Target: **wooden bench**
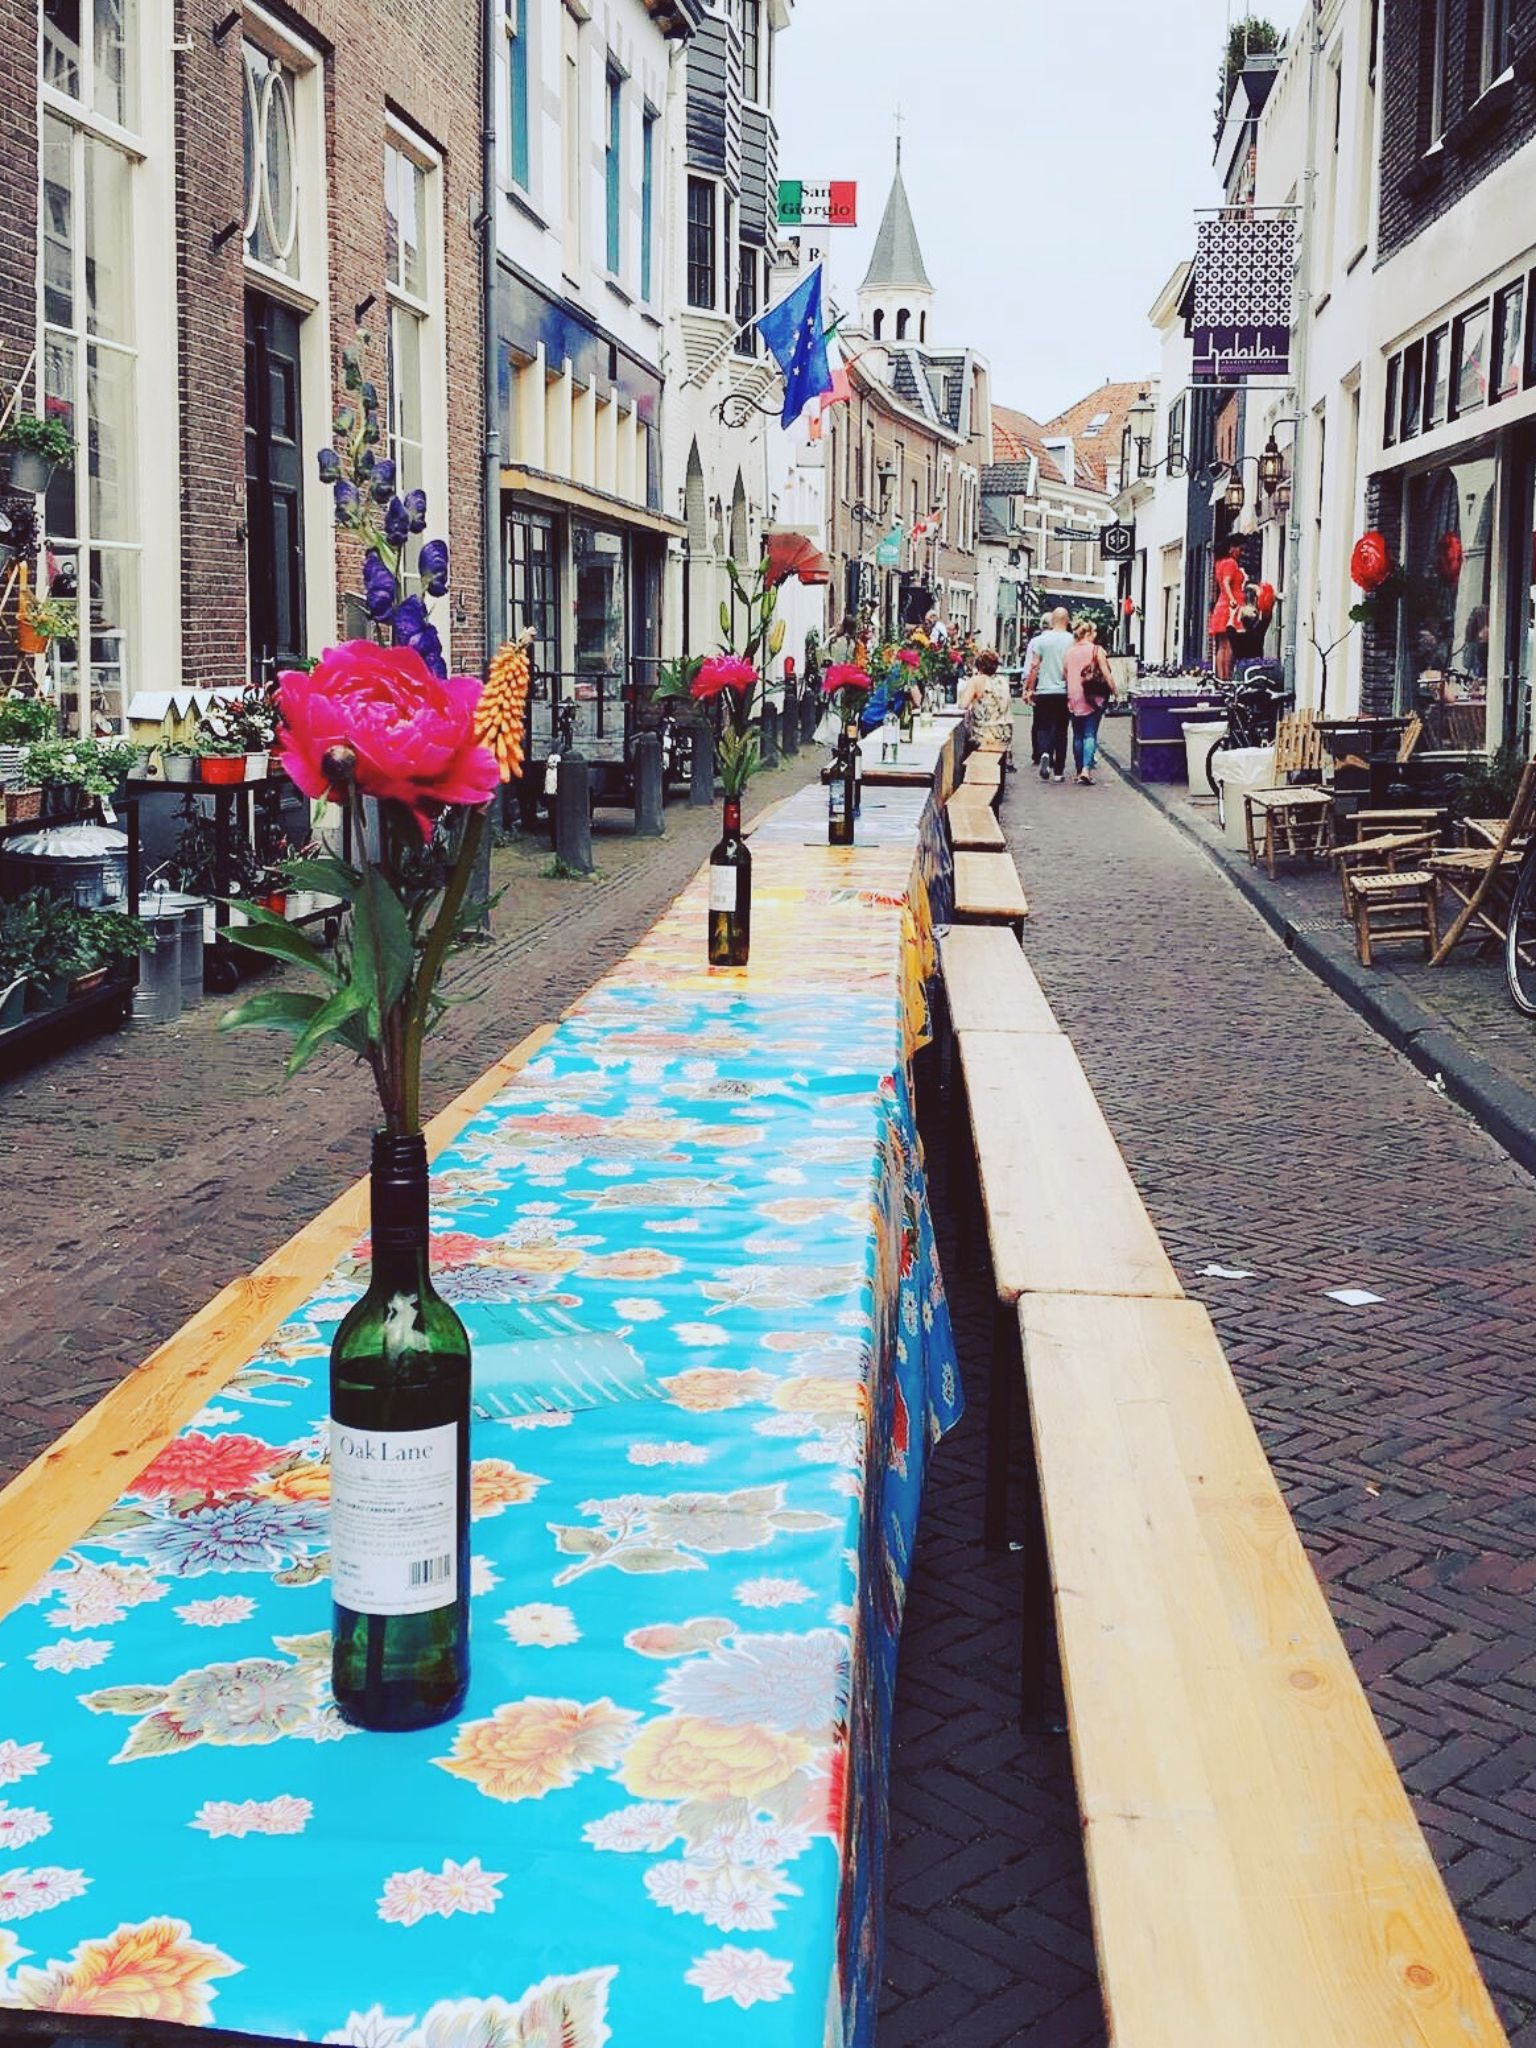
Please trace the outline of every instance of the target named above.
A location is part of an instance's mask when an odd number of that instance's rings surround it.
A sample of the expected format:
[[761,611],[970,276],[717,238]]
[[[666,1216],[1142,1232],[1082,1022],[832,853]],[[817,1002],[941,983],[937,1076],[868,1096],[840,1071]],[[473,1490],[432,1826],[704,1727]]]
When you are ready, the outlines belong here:
[[1010,1412],[1016,1366],[1013,1321],[1018,1300],[1034,1292],[1181,1298],[1183,1290],[1124,1162],[1075,1051],[1067,1037],[972,1030],[958,1034],[976,1171],[998,1305],[989,1403],[985,1535],[989,1549],[1003,1549],[1006,1540]]
[[1011,856],[1006,851],[992,852],[960,851],[955,854],[955,921],[961,924],[1006,925],[1022,940],[1022,927],[1030,909]]
[[950,928],[940,934],[939,949],[944,991],[951,1027],[956,1034],[978,1032],[1026,1035],[1060,1033],[1059,1025],[1021,948],[1000,929],[983,927]]
[[1115,2048],[1500,2048],[1506,2038],[1204,1308],[1193,1302],[1032,1293],[1020,1303],[1019,1319],[1103,1998]]
[[966,758],[962,779],[962,788],[984,792],[988,802],[994,806],[1000,802],[1003,783],[1002,755],[988,752],[974,752]]
[[973,790],[964,790],[951,798],[944,810],[952,848],[957,851],[1006,851],[1007,842],[1002,826],[984,795]]

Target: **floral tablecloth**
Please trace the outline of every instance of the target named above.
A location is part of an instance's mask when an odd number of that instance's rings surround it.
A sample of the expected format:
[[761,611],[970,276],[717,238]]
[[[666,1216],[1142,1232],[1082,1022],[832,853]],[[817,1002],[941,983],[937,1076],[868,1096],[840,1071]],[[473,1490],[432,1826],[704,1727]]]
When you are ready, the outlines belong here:
[[961,1397],[907,1088],[914,909],[923,819],[910,811],[906,839],[829,863],[773,825],[756,852],[760,949],[740,976],[701,973],[703,910],[693,890],[577,1009],[533,1065],[467,1127],[434,1171],[436,1270],[480,1347],[538,1335],[601,1331],[631,1362],[612,1396],[474,1425],[474,1677],[461,1720],[415,1737],[350,1732],[329,1703],[325,1374],[330,1333],[356,1293],[364,1246],[217,1396],[0,1627],[0,2005],[388,2048],[817,2047],[870,2042],[878,1985],[886,1756],[899,1627],[927,1452],[958,1416]]

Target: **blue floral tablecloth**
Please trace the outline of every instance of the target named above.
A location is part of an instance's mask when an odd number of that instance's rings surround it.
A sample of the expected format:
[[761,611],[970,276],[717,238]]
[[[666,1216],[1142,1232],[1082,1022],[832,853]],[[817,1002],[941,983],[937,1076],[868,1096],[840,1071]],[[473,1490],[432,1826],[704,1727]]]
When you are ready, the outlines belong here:
[[[474,1425],[474,1676],[461,1720],[418,1736],[377,1738],[346,1729],[329,1701],[325,1373],[332,1328],[356,1295],[366,1247],[264,1345],[0,1627],[0,2004],[385,2048],[670,2048],[681,2042],[793,2048],[870,2042],[878,1987],[885,1774],[898,1633],[928,1451],[959,1414],[961,1396],[906,1080],[909,919],[881,886],[826,908],[790,839],[765,832],[756,861],[774,911],[765,964],[714,985],[660,972],[703,917],[691,896],[570,1017],[535,1063],[465,1129],[434,1170],[435,1267],[479,1346],[599,1331],[625,1349],[611,1396]],[[906,813],[907,857],[921,871],[922,816]]]

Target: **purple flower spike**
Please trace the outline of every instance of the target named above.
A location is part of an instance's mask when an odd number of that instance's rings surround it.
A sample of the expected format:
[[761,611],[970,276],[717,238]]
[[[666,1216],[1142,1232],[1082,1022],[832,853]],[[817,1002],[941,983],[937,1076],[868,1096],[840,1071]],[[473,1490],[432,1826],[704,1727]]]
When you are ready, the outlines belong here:
[[359,500],[358,492],[352,484],[343,479],[335,482],[333,489],[336,520],[343,524],[349,523],[354,516]]
[[374,463],[371,481],[371,495],[375,503],[386,507],[394,495],[396,479],[396,465],[390,458],[381,458]]
[[317,461],[319,475],[322,481],[332,484],[339,480],[341,473],[341,464],[339,454],[332,448],[323,448],[318,452]]
[[363,569],[365,604],[370,617],[381,621],[389,618],[394,609],[397,593],[396,579],[374,550],[369,550],[364,561]]
[[410,521],[405,507],[398,497],[391,497],[385,510],[383,525],[385,537],[391,546],[398,548],[404,544],[410,532]]
[[427,500],[424,490],[416,489],[406,495],[404,503],[409,519],[410,532],[420,533],[425,530],[427,514]]
[[428,594],[434,598],[446,594],[449,563],[449,551],[446,541],[438,539],[425,542],[419,551],[418,568]]

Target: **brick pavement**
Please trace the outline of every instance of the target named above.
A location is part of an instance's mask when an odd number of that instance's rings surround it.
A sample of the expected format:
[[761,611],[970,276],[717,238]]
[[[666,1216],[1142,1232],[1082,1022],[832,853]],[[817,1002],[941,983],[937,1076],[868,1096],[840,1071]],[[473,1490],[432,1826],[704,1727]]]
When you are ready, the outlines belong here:
[[[0,1202],[0,1291],[7,1303],[6,1347],[0,1359],[0,1479],[12,1476],[220,1288],[267,1256],[365,1170],[374,1103],[368,1073],[345,1053],[324,1053],[291,1085],[281,1079],[288,1042],[269,1032],[219,1036],[215,1024],[228,1004],[213,998],[169,1026],[135,1026],[120,1037],[94,1037],[0,1085],[0,1158],[6,1162]],[[495,913],[492,942],[460,954],[448,992],[457,999],[428,1046],[425,1081],[429,1114],[454,1097],[537,1024],[553,1019],[629,949],[692,875],[719,834],[719,811],[669,807],[665,839],[638,841],[626,832],[628,813],[599,812],[595,880],[547,880],[548,843],[523,843],[496,855],[495,883],[508,891]],[[750,812],[789,793],[816,772],[820,754],[804,753],[753,783]]]
[[[1027,950],[1076,1046],[1187,1288],[1206,1301],[1516,2047],[1536,2048],[1536,1350],[1536,1187],[1471,1122],[1295,962],[1222,876],[1134,791],[1108,776],[1091,791],[1016,778],[1004,819],[1033,907]],[[900,1703],[890,1985],[913,2003],[893,2006],[882,2048],[939,2036],[972,2048],[1012,2042],[1089,2048],[1098,2026],[1083,1985],[1086,1949],[1076,1821],[1057,1754],[1041,1759],[1010,1734],[1013,1605],[976,1545],[978,1418],[940,1455],[917,1565]],[[1349,1310],[1324,1296],[1350,1284],[1381,1294],[1380,1305]],[[986,1332],[973,1315],[967,1327],[973,1389],[980,1383]],[[1201,1278],[1208,1261],[1254,1269],[1245,1282]]]

